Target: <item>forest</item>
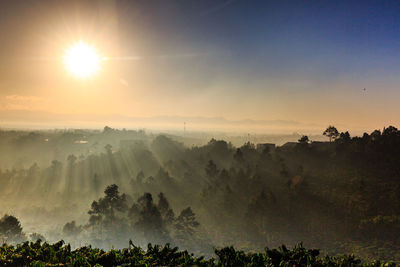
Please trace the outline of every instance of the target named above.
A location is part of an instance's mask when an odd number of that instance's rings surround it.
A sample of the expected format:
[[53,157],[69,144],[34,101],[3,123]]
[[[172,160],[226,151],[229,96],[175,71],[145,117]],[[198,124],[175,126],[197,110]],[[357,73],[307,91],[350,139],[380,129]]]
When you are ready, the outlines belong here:
[[[264,262],[273,252],[263,249],[281,247],[279,253],[286,252],[284,244],[313,258],[318,256],[298,245],[301,241],[305,248],[318,248],[322,256],[328,254],[333,256],[353,253],[364,261],[382,260],[399,262],[400,258],[400,131],[392,126],[354,137],[347,132],[340,132],[332,125],[322,133],[326,141],[315,141],[304,135],[296,142],[288,142],[283,145],[245,143],[239,147],[223,140],[211,139],[207,144],[187,146],[178,137],[149,134],[143,131],[121,130],[105,127],[103,131],[80,130],[58,131],[0,131],[1,164],[0,179],[0,239],[4,244],[0,251],[20,251],[48,249],[70,251],[77,248],[83,253],[114,253],[115,257],[137,250],[136,255],[165,250],[191,261],[206,261],[217,254],[222,265],[223,251],[247,257],[261,257]],[[143,250],[149,243],[171,247],[150,247],[147,252]],[[181,254],[173,247],[186,250],[195,255]],[[63,240],[67,244],[48,245]]]

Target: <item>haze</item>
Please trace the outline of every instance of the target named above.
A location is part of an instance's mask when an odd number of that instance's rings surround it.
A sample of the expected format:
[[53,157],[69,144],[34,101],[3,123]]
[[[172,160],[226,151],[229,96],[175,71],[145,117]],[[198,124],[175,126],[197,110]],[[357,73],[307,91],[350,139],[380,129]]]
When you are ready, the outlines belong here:
[[[400,104],[400,5],[399,1],[349,1],[141,0],[38,0],[34,1],[2,0],[0,7],[0,266],[55,265],[123,266],[140,264],[169,266],[180,265],[178,258],[186,265],[201,266],[263,266],[356,266],[373,261],[372,266],[393,266],[400,263],[400,133],[399,126]],[[268,250],[284,244],[291,249]],[[170,246],[152,248],[149,243]]]
[[[219,3],[212,1],[173,1],[169,2],[149,1],[1,1],[0,8],[1,59],[0,74],[0,101],[3,124],[9,127],[26,127],[33,124],[51,126],[58,122],[58,127],[80,127],[79,119],[88,127],[99,127],[91,122],[95,116],[101,125],[111,122],[102,116],[110,114],[137,118],[147,118],[163,116],[184,117],[174,128],[182,128],[183,121],[190,121],[192,117],[220,117],[232,121],[248,119],[256,120],[297,122],[303,124],[282,128],[281,132],[294,131],[300,128],[313,130],[324,127],[327,122],[358,132],[380,128],[389,124],[396,124],[400,109],[397,103],[399,96],[399,35],[398,4],[394,1],[386,1],[384,5],[373,1],[320,2],[294,3],[283,1],[227,1]],[[66,48],[80,40],[93,45],[101,55],[110,59],[104,62],[96,75],[83,81],[72,77],[66,70],[62,61]],[[22,118],[39,112],[47,114],[47,120],[36,118],[30,121]],[[124,122],[114,126],[141,127],[136,123]],[[263,130],[280,130],[278,126],[273,127],[266,125]]]

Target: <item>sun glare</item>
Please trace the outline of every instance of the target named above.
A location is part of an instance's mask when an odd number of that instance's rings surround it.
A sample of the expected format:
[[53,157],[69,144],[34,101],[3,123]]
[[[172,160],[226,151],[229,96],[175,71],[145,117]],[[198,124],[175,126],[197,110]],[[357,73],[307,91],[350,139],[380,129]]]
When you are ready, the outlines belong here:
[[69,71],[74,75],[81,78],[86,78],[91,76],[95,74],[99,70],[100,66],[100,58],[95,48],[94,47],[83,42],[78,42],[70,47],[67,51],[65,57],[65,63]]

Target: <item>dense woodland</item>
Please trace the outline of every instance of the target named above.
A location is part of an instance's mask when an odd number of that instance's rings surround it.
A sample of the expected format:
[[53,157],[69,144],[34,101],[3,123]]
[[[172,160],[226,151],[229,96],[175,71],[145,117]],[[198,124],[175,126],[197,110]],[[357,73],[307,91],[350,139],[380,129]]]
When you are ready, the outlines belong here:
[[[13,167],[4,167],[0,172],[0,212],[6,214],[0,221],[0,234],[3,241],[10,243],[40,239],[52,242],[62,239],[76,247],[88,244],[105,249],[126,247],[130,239],[143,248],[147,243],[160,244],[168,243],[201,255],[212,255],[215,247],[233,246],[246,251],[261,251],[266,247],[276,247],[282,244],[294,245],[302,241],[306,247],[317,247],[333,255],[354,253],[363,258],[400,260],[400,131],[392,126],[352,138],[348,132],[340,132],[331,126],[325,130],[326,142],[314,141],[303,135],[297,142],[279,146],[261,146],[248,142],[238,148],[225,141],[212,139],[206,145],[188,147],[178,140],[164,135],[151,136],[141,131],[121,131],[107,127],[101,132],[65,132],[52,134],[4,131],[0,132],[1,158],[9,163],[15,160]],[[26,152],[27,160],[13,157],[18,151],[11,151],[16,147]]]

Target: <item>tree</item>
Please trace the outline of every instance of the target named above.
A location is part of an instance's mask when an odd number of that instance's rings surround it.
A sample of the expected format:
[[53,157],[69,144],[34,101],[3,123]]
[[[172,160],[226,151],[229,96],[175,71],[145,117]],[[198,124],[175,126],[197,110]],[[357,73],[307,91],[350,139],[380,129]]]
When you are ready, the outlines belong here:
[[74,155],[72,154],[67,157],[68,164],[67,173],[67,177],[66,192],[71,193],[75,188],[75,180],[76,176],[74,175],[74,171],[76,171],[75,167],[75,163],[77,159],[78,158]]
[[108,126],[105,126],[103,130],[103,133],[106,134],[114,132],[115,130]]
[[37,242],[39,240],[42,242],[46,242],[46,238],[41,234],[35,232],[35,233],[30,234],[29,236],[29,240],[32,242]]
[[133,204],[129,212],[129,217],[135,221],[134,225],[138,230],[142,231],[147,242],[164,242],[167,236],[167,232],[165,228],[162,216],[157,206],[154,204],[152,196],[150,193],[144,193],[144,195],[137,199],[137,203]]
[[346,133],[341,132],[339,138],[344,142],[350,142],[351,140],[351,139],[350,135],[348,131],[344,132]]
[[4,240],[3,241],[14,243],[18,243],[23,241],[26,239],[25,234],[21,231],[23,230],[21,226],[20,222],[15,216],[5,214],[0,220],[0,237],[1,235]]
[[372,139],[372,140],[376,141],[377,140],[381,137],[381,131],[379,130],[374,130],[370,135]]
[[69,165],[72,166],[73,166],[77,159],[78,158],[74,155],[72,154],[68,156],[67,159]]
[[385,136],[398,136],[400,133],[400,132],[397,128],[393,126],[389,126],[389,127],[383,129],[382,135]]
[[285,227],[284,219],[285,213],[282,208],[280,208],[277,202],[276,196],[270,191],[265,192],[263,189],[259,194],[255,195],[249,202],[245,216],[246,217],[245,224],[252,240],[252,242],[261,246],[265,246],[265,242],[272,243],[280,233]]
[[309,139],[308,136],[304,135],[297,141],[301,144],[308,144],[309,143]]
[[112,184],[105,189],[104,194],[105,192],[105,197],[101,198],[97,201],[93,201],[91,205],[91,209],[87,213],[91,215],[90,222],[104,222],[113,224],[116,220],[115,211],[124,212],[127,208],[127,198],[125,194],[120,194],[118,190],[118,185]]
[[339,132],[338,131],[335,127],[330,125],[323,133],[323,135],[327,136],[328,138],[329,136],[329,140],[331,143],[333,139],[334,140],[339,136]]
[[242,163],[244,159],[243,154],[240,148],[239,147],[236,151],[236,152],[233,157],[234,157],[234,158],[238,163]]
[[182,210],[176,221],[175,226],[175,228],[177,232],[177,238],[180,239],[187,239],[195,234],[195,230],[200,224],[197,221],[195,215],[195,214],[191,209],[190,207],[186,208],[186,209]]
[[112,155],[112,146],[110,144],[106,144],[108,145],[104,145],[106,146],[104,147],[106,151],[107,155]]
[[66,223],[63,228],[63,232],[65,235],[74,237],[78,235],[82,230],[82,228],[81,226],[77,226],[75,221],[71,221],[71,222]]
[[206,167],[205,166],[205,171],[208,177],[212,178],[216,177],[219,171],[218,170],[216,164],[212,161],[214,160],[209,160],[209,161]]
[[175,219],[175,215],[172,209],[170,208],[168,200],[166,198],[162,192],[158,195],[159,200],[158,201],[158,206],[157,204],[158,210],[159,210],[162,217],[163,221],[165,225],[171,225]]

